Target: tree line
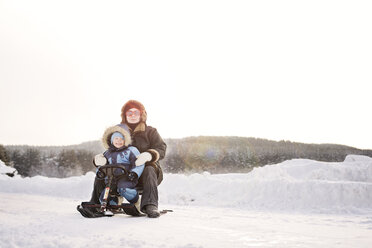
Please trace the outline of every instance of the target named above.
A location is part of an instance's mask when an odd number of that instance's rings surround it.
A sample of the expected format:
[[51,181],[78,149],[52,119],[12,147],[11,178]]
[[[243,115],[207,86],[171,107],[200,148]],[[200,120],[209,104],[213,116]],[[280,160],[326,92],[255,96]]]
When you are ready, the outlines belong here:
[[[27,177],[39,175],[50,177],[57,177],[61,178],[85,174],[93,169],[92,164],[92,160],[94,153],[90,151],[82,150],[63,149],[56,152],[45,152],[45,148],[28,146],[23,146],[21,149],[12,147],[4,152],[5,156],[0,157],[0,158],[5,164],[15,168],[21,176]],[[0,144],[0,150],[2,150],[2,146]]]
[[[272,141],[264,139],[240,137],[199,136],[179,139],[165,139],[168,147],[165,159],[161,163],[164,172],[173,173],[198,172],[207,171],[215,173],[247,172],[256,167],[283,162],[283,161],[296,158],[302,158],[330,162],[342,162],[348,154],[364,155],[372,157],[372,150],[363,150],[347,146],[331,144],[308,144],[286,141]],[[94,155],[105,151],[98,140],[75,145],[60,147],[8,146],[0,146],[0,159],[7,164],[13,166],[23,176],[31,176],[40,175],[52,177],[66,177],[85,174],[86,172],[96,170],[92,163]]]
[[287,141],[273,141],[265,139],[241,137],[226,137],[204,136],[179,139],[167,139],[168,146],[167,155],[162,164],[165,170],[169,172],[183,172],[188,171],[192,172],[207,171],[214,173],[241,172],[249,171],[256,167],[283,162],[283,161],[298,158],[310,159],[319,161],[332,162],[342,162],[348,154],[364,155],[372,157],[372,150],[363,150],[343,145],[329,144],[309,144]]

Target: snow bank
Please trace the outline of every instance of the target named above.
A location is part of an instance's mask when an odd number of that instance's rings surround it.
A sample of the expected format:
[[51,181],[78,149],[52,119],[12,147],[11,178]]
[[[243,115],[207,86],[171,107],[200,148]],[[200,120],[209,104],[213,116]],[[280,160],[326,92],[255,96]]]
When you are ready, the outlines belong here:
[[[321,213],[372,213],[372,158],[361,156],[350,155],[342,163],[331,163],[302,159],[294,159],[278,164],[257,168],[246,174],[227,174],[213,175],[207,173],[187,175],[179,174],[164,174],[164,180],[159,188],[160,204],[169,204],[197,206],[232,207],[243,209],[308,212]],[[62,179],[41,177],[23,178],[18,176],[11,178],[4,175],[0,175],[0,192],[29,194],[48,195],[71,198],[81,201],[89,200],[94,180],[94,173],[90,172],[83,176]],[[6,166],[0,163],[1,168]]]
[[92,171],[83,176],[72,177],[66,178],[51,178],[40,176],[22,178],[21,176],[17,175],[10,177],[1,172],[9,171],[13,172],[15,169],[5,165],[1,160],[0,162],[0,192],[9,193],[35,194],[38,195],[46,195],[58,197],[64,197],[78,199],[83,199],[87,200],[90,195],[93,185],[95,175]]
[[193,205],[209,205],[221,207],[234,207],[246,209],[292,211],[324,213],[372,213],[372,158],[361,156],[350,155],[341,163],[329,163],[303,159],[294,159],[278,164],[257,168],[247,174],[234,174],[212,175],[208,173],[189,175],[191,176],[167,174],[160,188],[160,195],[163,202]]
[[6,166],[4,162],[0,160],[0,174],[4,175],[4,174],[8,173],[12,173],[17,170],[8,166]]

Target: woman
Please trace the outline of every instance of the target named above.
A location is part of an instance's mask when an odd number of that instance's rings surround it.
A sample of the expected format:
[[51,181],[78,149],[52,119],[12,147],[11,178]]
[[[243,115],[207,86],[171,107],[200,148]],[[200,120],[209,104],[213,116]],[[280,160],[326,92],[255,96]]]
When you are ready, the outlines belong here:
[[[158,190],[157,188],[163,179],[163,176],[159,161],[165,157],[166,150],[167,146],[155,128],[146,125],[147,115],[146,110],[142,104],[135,100],[130,100],[124,104],[121,110],[121,114],[122,122],[117,126],[128,126],[132,140],[132,145],[136,147],[139,150],[140,154],[137,158],[136,163],[138,165],[145,163],[145,168],[139,180],[138,186],[143,188],[141,203],[141,211],[147,214],[148,217],[155,218],[160,216],[158,209]],[[94,188],[90,202],[99,203],[99,197],[101,192],[104,188],[104,183],[96,178],[94,184]],[[102,165],[102,154],[95,156],[95,165]]]

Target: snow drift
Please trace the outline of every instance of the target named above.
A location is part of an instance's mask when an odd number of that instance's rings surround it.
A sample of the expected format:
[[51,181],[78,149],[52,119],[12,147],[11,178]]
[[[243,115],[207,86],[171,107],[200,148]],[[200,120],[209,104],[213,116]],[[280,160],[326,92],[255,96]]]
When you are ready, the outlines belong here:
[[[372,213],[372,158],[364,156],[348,155],[344,162],[336,163],[322,162],[304,159],[295,159],[286,161],[282,163],[256,168],[251,172],[246,174],[224,174],[212,175],[207,172],[189,175],[179,174],[164,174],[164,180],[159,188],[160,204],[224,207],[252,210],[287,211],[322,213],[342,213],[365,214]],[[23,178],[17,176],[10,178],[2,173],[0,177],[0,192],[45,195],[70,198],[80,201],[84,201],[90,198],[95,173],[90,172],[83,176],[62,179],[41,177]],[[1,171],[10,169],[0,162]]]

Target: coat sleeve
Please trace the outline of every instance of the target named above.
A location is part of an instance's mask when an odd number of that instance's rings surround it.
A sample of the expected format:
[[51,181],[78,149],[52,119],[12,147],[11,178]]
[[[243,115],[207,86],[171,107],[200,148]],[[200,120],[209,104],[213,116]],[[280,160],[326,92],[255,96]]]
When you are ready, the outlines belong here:
[[130,153],[129,157],[129,161],[132,167],[135,167],[135,162],[137,158],[140,153],[136,147],[132,146],[131,146],[128,148],[130,152],[129,155]]
[[130,149],[130,155],[129,159],[132,167],[131,171],[136,173],[138,176],[139,177],[141,176],[145,166],[144,164],[136,167],[135,162],[137,158],[137,157],[140,153],[137,148],[136,148],[132,146],[128,148]]
[[164,158],[166,153],[167,146],[166,144],[161,137],[158,132],[155,128],[152,128],[149,133],[149,137],[148,137],[150,141],[150,148],[148,151],[152,156],[152,160],[149,162],[156,162]]

